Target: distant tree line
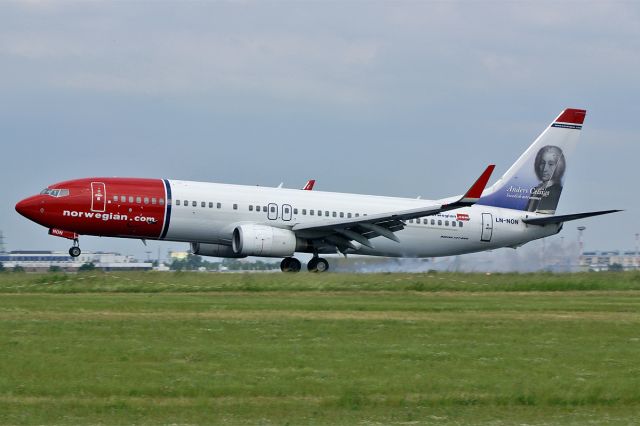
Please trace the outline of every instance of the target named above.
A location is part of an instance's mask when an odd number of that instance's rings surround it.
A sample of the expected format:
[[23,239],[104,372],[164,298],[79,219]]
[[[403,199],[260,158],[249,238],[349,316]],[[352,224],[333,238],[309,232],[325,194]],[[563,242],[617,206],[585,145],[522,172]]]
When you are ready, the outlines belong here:
[[279,262],[265,262],[260,260],[253,262],[243,262],[236,259],[224,259],[220,262],[209,262],[204,260],[200,255],[188,254],[184,259],[174,259],[169,267],[171,270],[178,271],[190,271],[205,270],[209,271],[232,270],[271,270],[279,268]]

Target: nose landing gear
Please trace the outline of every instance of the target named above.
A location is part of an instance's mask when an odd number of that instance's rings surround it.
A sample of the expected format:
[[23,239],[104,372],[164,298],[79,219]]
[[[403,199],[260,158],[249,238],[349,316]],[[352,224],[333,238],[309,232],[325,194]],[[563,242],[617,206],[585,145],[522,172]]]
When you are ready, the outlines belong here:
[[79,246],[79,241],[76,237],[76,239],[74,239],[73,245],[69,250],[69,255],[74,258],[80,256],[81,252],[81,250]]

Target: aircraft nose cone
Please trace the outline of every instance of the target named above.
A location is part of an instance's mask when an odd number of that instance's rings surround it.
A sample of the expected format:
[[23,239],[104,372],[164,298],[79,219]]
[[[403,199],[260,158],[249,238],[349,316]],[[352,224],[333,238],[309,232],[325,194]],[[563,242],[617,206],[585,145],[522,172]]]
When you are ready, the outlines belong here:
[[34,196],[22,200],[16,204],[15,208],[17,212],[25,217],[30,219],[34,219],[40,212],[40,210],[43,206],[41,201],[38,196]]

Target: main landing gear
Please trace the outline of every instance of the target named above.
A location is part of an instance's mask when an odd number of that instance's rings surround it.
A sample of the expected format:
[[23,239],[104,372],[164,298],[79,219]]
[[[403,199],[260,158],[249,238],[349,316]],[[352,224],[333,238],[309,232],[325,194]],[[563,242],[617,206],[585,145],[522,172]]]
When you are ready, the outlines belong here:
[[329,265],[327,261],[323,258],[322,258],[315,256],[307,263],[307,268],[309,272],[318,272],[318,273],[327,271],[329,269]]
[[[324,272],[329,269],[329,265],[327,261],[323,258],[315,256],[307,263],[307,268],[309,272]],[[293,257],[288,257],[283,259],[280,266],[282,272],[299,272],[301,269],[301,264],[299,260]]]
[[81,250],[79,246],[79,242],[78,239],[74,239],[73,245],[69,250],[69,255],[74,258],[80,256],[81,252]]
[[283,272],[299,272],[301,269],[301,265],[300,261],[293,257],[287,257],[282,260],[282,261],[280,265],[282,273]]

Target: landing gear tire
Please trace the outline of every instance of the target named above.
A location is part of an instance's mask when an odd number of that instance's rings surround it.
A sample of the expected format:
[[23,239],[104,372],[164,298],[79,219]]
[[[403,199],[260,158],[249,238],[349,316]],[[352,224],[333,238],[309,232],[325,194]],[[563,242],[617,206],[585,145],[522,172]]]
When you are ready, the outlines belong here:
[[318,257],[314,257],[307,263],[307,268],[309,272],[318,272],[318,273],[327,271],[329,269],[329,265],[327,261],[323,258]]
[[81,250],[78,246],[74,246],[69,249],[69,255],[74,258],[80,256],[81,252]]
[[299,260],[293,257],[288,257],[283,259],[280,265],[282,273],[283,272],[299,272],[301,269],[301,264]]
[[73,245],[69,250],[69,254],[70,256],[75,258],[81,255],[81,250],[79,246],[79,241],[77,238],[73,240]]

